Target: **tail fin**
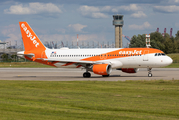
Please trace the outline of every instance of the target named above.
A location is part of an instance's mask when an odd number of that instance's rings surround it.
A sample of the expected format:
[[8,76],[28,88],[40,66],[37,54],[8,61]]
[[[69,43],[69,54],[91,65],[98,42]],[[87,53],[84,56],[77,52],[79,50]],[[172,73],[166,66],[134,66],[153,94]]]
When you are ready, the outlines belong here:
[[42,50],[42,51],[46,49],[46,48],[34,32],[28,24],[27,22],[19,22],[21,32],[24,45],[25,51],[38,50]]

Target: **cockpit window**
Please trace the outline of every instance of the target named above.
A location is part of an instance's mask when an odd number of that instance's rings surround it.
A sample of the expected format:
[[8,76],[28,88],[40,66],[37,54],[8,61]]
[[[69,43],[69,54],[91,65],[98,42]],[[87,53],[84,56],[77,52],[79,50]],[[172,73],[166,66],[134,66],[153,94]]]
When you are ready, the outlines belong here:
[[155,56],[166,56],[165,53],[155,53],[154,57]]

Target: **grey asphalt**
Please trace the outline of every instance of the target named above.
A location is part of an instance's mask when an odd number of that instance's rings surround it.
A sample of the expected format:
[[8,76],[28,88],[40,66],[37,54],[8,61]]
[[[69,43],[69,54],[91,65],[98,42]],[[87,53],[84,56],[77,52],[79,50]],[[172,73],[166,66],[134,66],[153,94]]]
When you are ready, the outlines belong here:
[[47,81],[89,81],[87,80],[96,81],[116,81],[135,80],[179,80],[179,68],[153,68],[152,71],[153,77],[148,77],[148,73],[147,69],[140,69],[138,73],[133,74],[123,73],[122,71],[114,70],[112,72],[110,76],[111,77],[104,77],[92,73],[91,76],[93,77],[89,78],[83,78],[83,73],[86,71],[84,70],[78,69],[74,69],[54,68],[0,68],[0,80],[28,80]]

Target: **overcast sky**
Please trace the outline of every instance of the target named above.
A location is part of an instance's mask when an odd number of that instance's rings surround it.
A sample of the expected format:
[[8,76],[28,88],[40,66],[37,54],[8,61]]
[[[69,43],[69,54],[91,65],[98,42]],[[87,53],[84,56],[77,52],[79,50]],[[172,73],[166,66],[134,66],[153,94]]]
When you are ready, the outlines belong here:
[[[114,0],[53,0],[49,1],[45,0],[0,0],[0,41],[10,42],[11,40],[11,44],[15,44],[16,40],[19,45],[21,42],[21,35],[19,25],[19,21],[27,21],[38,36],[44,44],[47,41],[69,41],[69,45],[71,41],[76,41],[77,34],[79,34],[79,41],[90,42],[88,41],[101,42],[109,42],[114,43],[115,39],[114,32],[114,27],[112,23],[113,19],[112,16],[115,14],[120,14],[124,15],[124,19],[123,34],[130,37],[134,35],[143,34],[147,34],[156,31],[157,27],[162,34],[167,27],[167,33],[170,33],[170,28],[173,28],[173,35],[174,37],[179,28],[179,0]],[[123,37],[124,47],[128,41]]]

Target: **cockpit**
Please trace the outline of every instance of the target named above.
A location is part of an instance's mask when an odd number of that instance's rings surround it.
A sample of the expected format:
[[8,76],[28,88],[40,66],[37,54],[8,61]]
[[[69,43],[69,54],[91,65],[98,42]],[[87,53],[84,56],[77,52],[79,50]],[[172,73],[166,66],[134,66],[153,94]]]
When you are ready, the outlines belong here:
[[166,54],[164,53],[155,53],[155,56],[166,56]]

